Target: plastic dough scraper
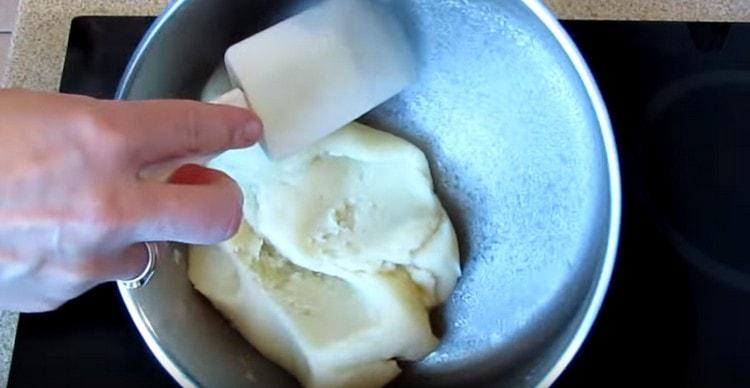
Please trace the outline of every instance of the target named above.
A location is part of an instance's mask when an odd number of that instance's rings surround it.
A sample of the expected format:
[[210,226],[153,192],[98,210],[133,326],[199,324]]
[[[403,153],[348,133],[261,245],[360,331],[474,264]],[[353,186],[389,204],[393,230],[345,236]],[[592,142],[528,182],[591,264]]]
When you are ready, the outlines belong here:
[[416,76],[415,62],[404,32],[398,23],[377,0],[326,0],[230,47],[225,54],[225,63],[234,89],[213,102],[242,106],[251,105],[264,124],[264,134],[261,144],[268,156],[273,159],[284,158],[304,149],[339,128],[349,123],[403,90]]

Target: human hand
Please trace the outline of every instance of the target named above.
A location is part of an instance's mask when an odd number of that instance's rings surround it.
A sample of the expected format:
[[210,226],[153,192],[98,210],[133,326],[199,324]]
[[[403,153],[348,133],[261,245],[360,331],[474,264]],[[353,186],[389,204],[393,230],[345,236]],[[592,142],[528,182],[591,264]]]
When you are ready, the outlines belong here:
[[200,244],[216,243],[233,236],[242,218],[242,196],[238,186],[226,174],[195,165],[183,166],[175,172],[167,183],[143,180],[138,173],[148,165],[193,155],[202,155],[253,145],[261,134],[261,125],[256,115],[245,109],[186,101],[119,102],[98,100],[80,96],[36,93],[22,90],[0,90],[0,308],[27,312],[51,310],[102,282],[136,277],[146,265],[147,255],[143,241],[172,241]]

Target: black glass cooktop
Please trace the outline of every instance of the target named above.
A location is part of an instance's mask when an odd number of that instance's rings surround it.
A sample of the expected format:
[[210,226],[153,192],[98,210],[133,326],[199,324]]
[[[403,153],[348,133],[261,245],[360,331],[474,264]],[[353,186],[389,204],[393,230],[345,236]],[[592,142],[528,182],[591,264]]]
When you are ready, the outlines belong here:
[[[750,214],[750,24],[565,21],[564,25],[575,39],[595,75],[611,114],[622,165],[624,198],[622,237],[615,271],[604,306],[585,344],[556,384],[560,387],[657,385],[708,387],[750,387],[750,258],[744,246]],[[113,285],[103,285],[49,314],[21,314],[10,374],[9,386],[174,386],[174,381],[163,371],[136,332]],[[132,50],[152,19],[128,17],[85,17],[74,19],[60,90],[110,99]]]

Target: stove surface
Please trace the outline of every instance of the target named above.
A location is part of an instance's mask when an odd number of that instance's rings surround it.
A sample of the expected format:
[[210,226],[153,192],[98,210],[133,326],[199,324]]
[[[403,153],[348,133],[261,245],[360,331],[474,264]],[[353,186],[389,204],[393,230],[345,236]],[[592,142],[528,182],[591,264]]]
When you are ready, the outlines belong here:
[[[615,271],[605,303],[588,339],[556,386],[662,384],[673,386],[750,387],[750,260],[744,249],[745,220],[750,216],[750,117],[750,24],[570,21],[562,23],[575,39],[595,75],[611,114],[622,165],[624,198],[622,237]],[[9,386],[174,386],[174,382],[161,368],[138,335],[113,285],[103,285],[49,314],[21,314],[9,382]],[[74,19],[60,91],[111,99],[130,54],[152,19],[128,17],[83,17]]]

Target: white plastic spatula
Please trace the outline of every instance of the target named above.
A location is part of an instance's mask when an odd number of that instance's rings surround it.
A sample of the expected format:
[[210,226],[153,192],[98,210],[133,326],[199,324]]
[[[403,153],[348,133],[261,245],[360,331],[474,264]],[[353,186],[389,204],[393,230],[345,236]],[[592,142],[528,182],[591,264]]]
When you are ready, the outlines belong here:
[[264,123],[264,136],[261,143],[269,158],[283,158],[301,150],[362,115],[401,91],[415,78],[415,62],[404,32],[395,19],[372,0],[326,0],[299,14],[277,24],[230,47],[225,56],[225,62],[233,86],[244,91],[245,97]]

